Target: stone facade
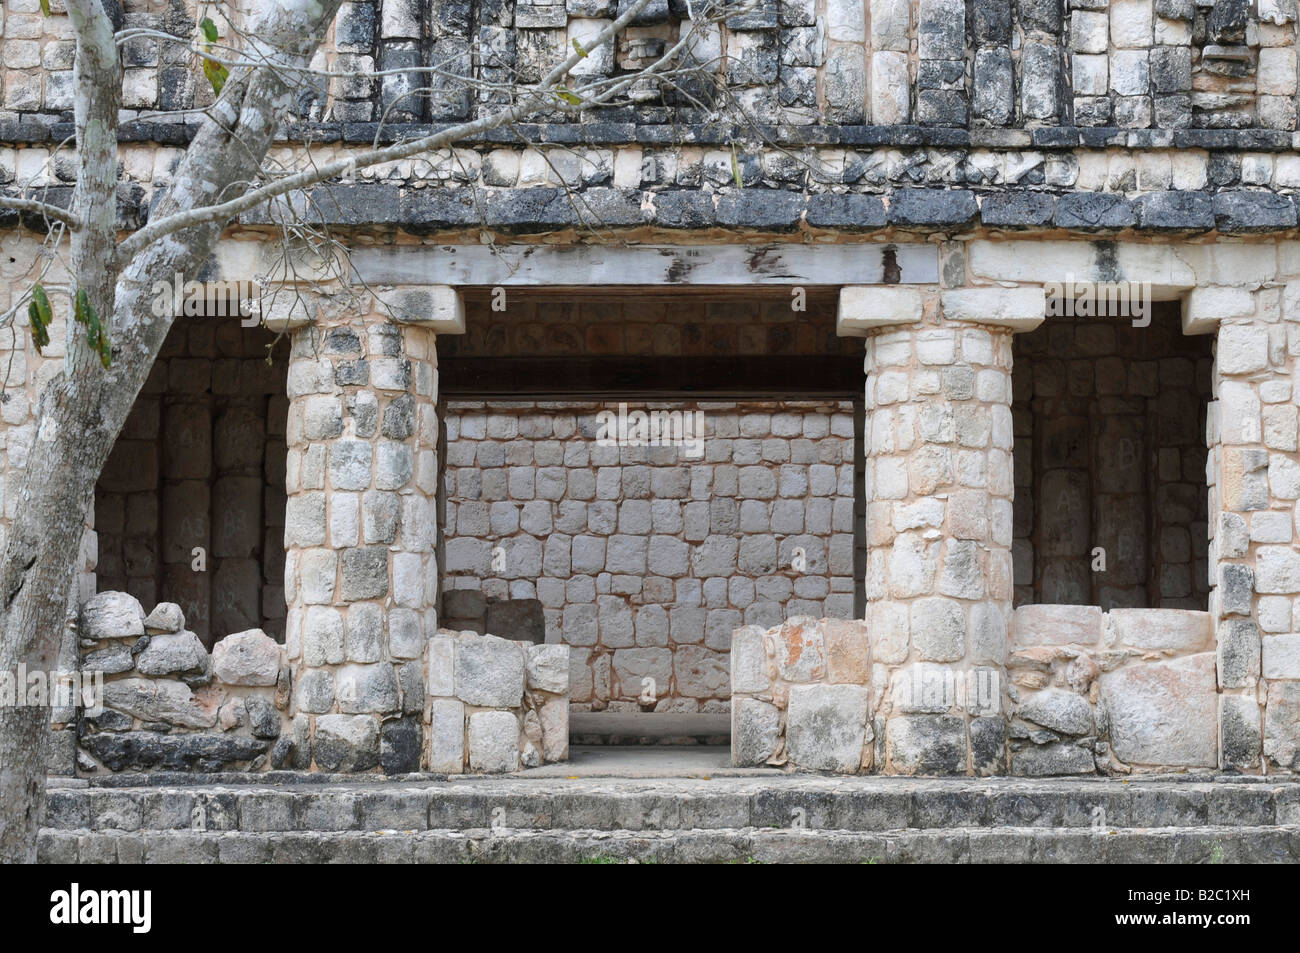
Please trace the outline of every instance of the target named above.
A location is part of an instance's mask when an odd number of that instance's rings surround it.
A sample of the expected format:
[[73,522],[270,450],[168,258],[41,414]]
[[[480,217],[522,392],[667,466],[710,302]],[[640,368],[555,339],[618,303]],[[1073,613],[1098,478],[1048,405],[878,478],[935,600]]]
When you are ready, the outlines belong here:
[[600,412],[618,413],[618,404],[448,403],[443,582],[448,626],[463,613],[464,593],[477,591],[492,599],[536,599],[543,609],[546,641],[569,644],[574,667],[572,701],[599,708],[644,705],[644,678],[653,679],[655,710],[686,711],[726,704],[727,658],[733,630],[743,624],[773,625],[792,614],[852,618],[854,611],[853,418],[850,404],[682,402],[636,404],[630,409],[681,414],[703,423],[696,454],[690,446],[637,447],[600,444]]
[[[786,0],[747,9],[693,35],[692,58],[732,88],[739,101],[763,121],[799,125],[918,125],[942,128],[1073,123],[1085,127],[1295,130],[1296,122],[1295,6],[1287,0],[1116,0],[1065,5],[1037,0],[1010,3],[997,0]],[[429,96],[416,99],[409,92],[428,84],[410,68],[441,61],[489,82],[514,74],[533,83],[576,42],[595,36],[623,7],[611,0],[424,3],[420,0],[357,0],[344,4],[318,66],[386,74],[341,78],[304,91],[301,110],[309,120],[360,123],[377,120],[443,122],[473,118],[501,101],[499,92],[463,90],[447,78],[436,78]],[[57,120],[71,111],[72,41],[65,19],[43,19],[35,0],[15,0],[1,26],[5,31],[3,118]],[[212,93],[187,67],[183,47],[143,36],[125,47],[124,106],[130,110],[180,110],[207,103]],[[598,50],[577,70],[582,77],[603,77],[647,66],[683,33],[690,6],[683,0],[656,0],[614,48]],[[701,113],[699,84],[679,92],[646,80],[633,93],[649,123],[687,122]],[[118,9],[121,25],[187,36],[194,31],[193,6],[127,2]]]
[[568,648],[560,645],[531,645],[473,633],[437,632],[411,664],[419,674],[413,693],[421,706],[411,715],[406,696],[378,699],[384,688],[374,676],[339,668],[340,711],[308,719],[292,701],[293,670],[284,648],[259,629],[229,634],[208,653],[175,603],[160,603],[148,616],[130,593],[100,592],[83,605],[79,619],[80,671],[99,673],[103,679],[99,704],[86,707],[77,727],[57,731],[52,770],[59,774],[98,771],[260,771],[291,768],[336,772],[434,773],[503,772],[565,759],[568,747]]
[[[733,629],[749,660],[729,659],[741,760],[899,774],[1085,773],[1216,767],[1258,774],[1300,770],[1300,464],[1295,377],[1300,345],[1296,8],[1290,0],[1091,0],[1065,5],[1024,0],[791,0],[746,11],[700,33],[693,57],[734,93],[717,99],[698,75],[679,93],[645,81],[626,103],[580,117],[552,108],[434,154],[361,171],[335,183],[319,210],[374,293],[355,298],[302,281],[293,313],[267,308],[267,326],[288,337],[288,364],[255,369],[248,343],[185,318],[127,428],[86,531],[76,596],[61,662],[106,667],[180,718],[164,736],[147,707],[102,718],[55,711],[65,764],[81,731],[85,770],[202,759],[212,730],[248,755],[222,763],[326,771],[505,770],[562,755],[561,704],[640,708],[644,677],[656,677],[655,706],[722,709]],[[543,463],[582,434],[577,409],[515,392],[531,411],[486,413],[440,395],[439,355],[461,361],[563,356],[615,361],[861,356],[865,433],[855,442],[839,407],[795,417],[771,376],[745,383],[760,412],[732,407],[681,497],[676,466],[624,457]],[[529,80],[618,12],[613,1],[439,3],[347,2],[319,62],[382,71],[308,89],[270,161],[315,164],[494,108],[499,93],[443,87],[408,101],[416,65],[452,58],[485,77]],[[70,36],[66,17],[17,0],[0,9],[0,188],[70,201]],[[118,211],[124,233],[138,227],[195,130],[190,122],[140,112],[203,104],[207,87],[174,49],[142,36],[125,47],[126,114]],[[44,358],[36,354],[20,317],[0,334],[0,542],[16,511],[40,393],[61,365],[68,321],[56,320]],[[1047,285],[1137,283],[1177,312],[1145,328],[1047,318]],[[248,281],[275,271],[276,231],[268,209],[250,209],[222,239],[203,279]],[[581,69],[597,77],[635,70],[680,35],[686,4],[665,0]],[[0,309],[34,279],[43,223],[6,210],[0,213]],[[216,659],[248,641],[281,655],[275,686],[221,682]],[[542,644],[495,638],[492,601],[540,603]],[[131,0],[122,23],[191,35],[193,9]],[[798,533],[817,538],[827,566],[807,574],[766,569]],[[516,577],[483,570],[483,544],[524,539],[531,555]],[[498,315],[483,302],[499,287],[551,296]],[[182,552],[192,536],[207,537],[213,567],[197,581]],[[593,531],[610,501],[650,533]],[[790,650],[820,639],[826,670],[791,668]],[[279,738],[253,733],[252,699],[270,698]],[[831,631],[846,640],[866,673],[832,665]],[[121,648],[145,636],[170,647],[159,664]],[[803,530],[778,529],[778,506],[803,500]],[[843,514],[864,510],[862,571]],[[142,605],[184,605],[150,634]],[[768,294],[760,305],[718,302],[718,288]],[[861,587],[862,618],[817,622],[798,615],[840,616]],[[763,502],[766,530],[744,530],[745,503]],[[681,501],[682,530],[657,531],[656,504],[669,515]],[[529,681],[535,652],[560,687]],[[623,535],[632,560],[611,566],[610,541]],[[620,498],[601,495],[601,467],[618,476]],[[224,518],[256,509],[259,534]],[[697,571],[718,536],[719,573]],[[96,612],[111,603],[115,629],[96,629]],[[582,503],[585,531],[559,526]],[[805,314],[788,307],[801,291],[816,301]],[[505,472],[500,500],[482,489]],[[68,282],[56,260],[45,283]],[[656,537],[668,561],[650,565]],[[762,567],[741,566],[747,544]]]

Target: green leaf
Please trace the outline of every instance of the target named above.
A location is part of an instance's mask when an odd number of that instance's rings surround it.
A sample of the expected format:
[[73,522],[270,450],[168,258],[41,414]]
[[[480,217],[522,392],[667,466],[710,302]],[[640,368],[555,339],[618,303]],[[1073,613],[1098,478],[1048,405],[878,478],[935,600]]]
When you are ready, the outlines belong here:
[[42,285],[38,284],[32,287],[32,302],[36,307],[38,311],[41,323],[46,326],[52,323],[52,309],[47,295]]
[[42,323],[38,308],[33,300],[28,307],[28,315],[31,335],[38,354],[43,354],[42,349],[48,342],[48,335]]
[[734,182],[738,188],[744,188],[743,178],[735,145],[732,143],[731,152],[731,169]]
[[74,299],[74,318],[78,323],[88,327],[90,318],[93,313],[93,309],[90,304],[87,293],[84,288],[79,288]]
[[199,27],[205,39],[209,44],[214,43],[218,40],[219,36],[218,29],[212,20],[208,17],[204,17],[200,22]]
[[555,95],[563,101],[576,106],[582,104],[582,99],[577,95],[565,87],[559,87],[556,91]]
[[587,57],[588,53],[575,37],[571,42],[576,52],[583,57]]
[[203,59],[203,70],[216,95],[220,94],[229,75],[228,69],[223,65],[211,59]]
[[49,17],[52,15],[51,8],[49,0],[40,0],[40,8],[44,16]]

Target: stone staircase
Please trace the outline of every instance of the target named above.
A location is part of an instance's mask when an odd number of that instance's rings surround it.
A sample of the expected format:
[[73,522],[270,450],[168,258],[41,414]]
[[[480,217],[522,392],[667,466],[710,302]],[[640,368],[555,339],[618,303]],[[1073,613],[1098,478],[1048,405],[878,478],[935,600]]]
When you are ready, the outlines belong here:
[[640,779],[416,776],[368,782],[332,777],[280,774],[251,777],[115,777],[107,783],[61,782],[52,787],[39,852],[44,862],[261,862],[284,863],[355,862],[722,862],[975,863],[979,862],[1160,863],[1297,862],[1300,858],[1300,781],[1236,777],[1163,777],[1135,780],[922,779],[796,775]]

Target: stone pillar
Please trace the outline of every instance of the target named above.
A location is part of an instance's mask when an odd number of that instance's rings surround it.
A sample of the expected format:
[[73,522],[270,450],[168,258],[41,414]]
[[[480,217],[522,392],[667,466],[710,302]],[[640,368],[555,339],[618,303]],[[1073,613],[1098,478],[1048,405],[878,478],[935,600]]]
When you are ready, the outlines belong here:
[[970,289],[942,294],[943,319],[935,320],[932,302],[927,317],[918,291],[914,308],[892,309],[894,320],[871,331],[866,343],[866,492],[868,508],[867,619],[874,667],[877,765],[888,774],[989,774],[1005,772],[1004,663],[1012,603],[1012,498],[1011,333],[1032,328],[1044,319],[1042,289]]
[[1297,406],[1286,324],[1277,323],[1277,290],[1254,293],[1234,288],[1202,288],[1192,292],[1184,302],[1184,322],[1198,329],[1217,318],[1213,404],[1208,415],[1211,600],[1209,608],[1216,622],[1221,767],[1259,769],[1262,757],[1270,770],[1300,768],[1300,660],[1300,635],[1296,635],[1295,613],[1300,607],[1300,552],[1295,547],[1294,511],[1300,495],[1300,456],[1297,444]]
[[285,593],[288,608],[286,646],[295,671],[293,768],[360,772],[380,765],[389,773],[419,770],[422,758],[423,662],[426,640],[436,629],[436,594],[437,378],[434,332],[426,326],[391,323],[386,315],[376,314],[328,326],[314,325],[294,329],[289,378]]

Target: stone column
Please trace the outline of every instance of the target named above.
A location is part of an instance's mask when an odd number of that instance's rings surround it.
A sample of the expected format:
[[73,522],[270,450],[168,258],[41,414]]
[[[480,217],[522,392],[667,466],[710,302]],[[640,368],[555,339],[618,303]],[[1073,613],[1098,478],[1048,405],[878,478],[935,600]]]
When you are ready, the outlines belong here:
[[894,294],[916,296],[912,307],[890,307],[890,321],[881,321],[867,339],[865,467],[868,510],[867,617],[874,666],[877,765],[888,774],[988,774],[1004,772],[1006,723],[1002,698],[1007,632],[1012,606],[1012,499],[1011,336],[1042,323],[1045,308],[1042,288],[1017,289],[971,289],[943,293],[941,319],[918,292],[899,289]]
[[[1297,403],[1287,325],[1277,322],[1278,289],[1253,293],[1237,288],[1199,288],[1184,300],[1184,323],[1197,330],[1217,319],[1213,401],[1208,418],[1211,612],[1216,624],[1218,662],[1220,766],[1258,770],[1262,756],[1271,770],[1300,768],[1300,660],[1300,635],[1296,635],[1295,613],[1300,607],[1300,554],[1295,547],[1294,511],[1300,495],[1300,456],[1297,443]],[[1300,320],[1300,300],[1292,299],[1289,320]]]
[[437,378],[434,332],[427,326],[392,323],[386,313],[294,329],[288,380],[286,555],[287,649],[295,674],[293,767],[333,771],[362,771],[381,765],[387,773],[419,770],[422,760],[423,662],[426,640],[436,629],[436,592]]

